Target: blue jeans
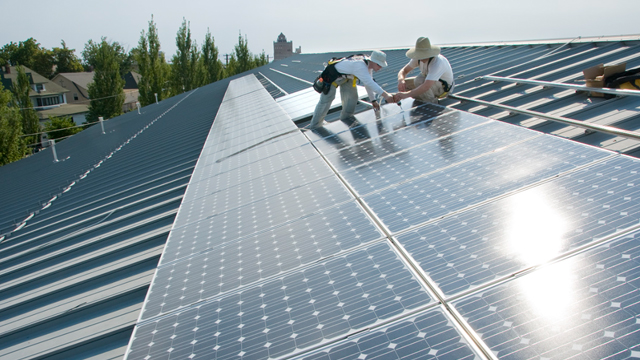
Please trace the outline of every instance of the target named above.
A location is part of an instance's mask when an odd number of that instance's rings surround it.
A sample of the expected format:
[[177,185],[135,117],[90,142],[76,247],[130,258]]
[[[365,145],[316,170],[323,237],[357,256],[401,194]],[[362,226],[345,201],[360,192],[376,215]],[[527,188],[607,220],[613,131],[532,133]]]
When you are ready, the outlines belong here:
[[[335,82],[340,88],[340,93],[342,105],[342,110],[340,119],[344,120],[354,115],[355,109],[357,104],[358,98],[357,88],[353,86],[353,79],[339,79]],[[317,105],[310,123],[309,126],[310,129],[321,127],[334,99],[336,95],[336,87],[332,85],[328,93],[326,94],[320,94],[320,99]]]

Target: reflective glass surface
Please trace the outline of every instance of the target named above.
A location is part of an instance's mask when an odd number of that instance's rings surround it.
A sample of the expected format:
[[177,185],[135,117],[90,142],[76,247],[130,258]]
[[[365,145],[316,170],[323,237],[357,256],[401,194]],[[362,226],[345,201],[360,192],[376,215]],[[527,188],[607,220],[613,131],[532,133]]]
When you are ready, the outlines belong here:
[[[174,310],[238,288],[301,266],[306,265],[373,241],[379,241],[383,237],[363,211],[354,203],[347,203],[340,206],[328,209],[266,231],[243,237],[237,240],[221,243],[222,239],[215,236],[208,236],[206,242],[195,242],[193,248],[179,249],[183,253],[175,253],[173,259],[168,252],[163,259],[163,263],[169,263],[158,269],[150,291],[151,296],[145,306],[142,315],[144,319]],[[190,255],[184,259],[183,254]]]
[[640,302],[640,233],[636,233],[608,243],[558,263],[538,269],[529,274],[455,302],[454,306],[468,322],[473,329],[500,359],[624,359],[640,357],[640,312],[638,306]]
[[226,358],[230,357],[248,359],[281,357],[318,344],[325,340],[335,339],[385,320],[408,313],[432,302],[425,289],[419,284],[393,250],[384,242],[278,278],[241,291],[227,294],[168,316],[162,317],[138,326],[133,336],[128,358],[160,357],[169,354],[173,358],[188,358],[192,355],[202,358]]
[[611,160],[562,177],[478,208],[447,218],[398,236],[398,240],[421,267],[446,295],[452,295],[551,260],[579,247],[640,223],[640,184],[635,184],[640,168],[640,162],[624,157]]
[[[384,105],[378,114],[370,109],[342,121],[337,111],[322,129],[302,132],[293,124],[290,114],[275,102],[252,74],[231,82],[184,196],[129,347],[127,359],[299,358],[318,359],[424,358],[429,359],[587,359],[640,357],[638,335],[640,213],[639,160],[441,106],[407,101]],[[295,95],[281,101],[295,101]]]
[[367,203],[392,232],[400,231],[460,210],[477,203],[497,197],[544,180],[610,155],[608,152],[549,136],[534,138],[528,141],[517,143],[502,151],[493,151],[484,155],[422,176],[364,197]]
[[454,359],[461,360],[482,359],[480,357],[452,324],[452,320],[439,309],[427,311],[413,318],[395,322],[387,327],[329,346],[300,358],[308,360],[362,359]]

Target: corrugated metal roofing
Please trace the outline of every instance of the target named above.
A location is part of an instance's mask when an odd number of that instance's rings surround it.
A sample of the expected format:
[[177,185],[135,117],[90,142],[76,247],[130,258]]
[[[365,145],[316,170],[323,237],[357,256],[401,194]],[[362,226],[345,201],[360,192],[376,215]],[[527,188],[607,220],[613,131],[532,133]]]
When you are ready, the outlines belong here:
[[[0,194],[0,234],[6,235],[0,246],[0,320],[2,326],[0,358],[119,358],[123,355],[163,247],[197,160],[230,79],[219,82],[145,108],[141,116],[134,112],[105,122],[106,135],[97,125],[56,145],[60,162],[54,164],[49,150],[0,168],[0,176],[3,190]],[[584,94],[525,85],[504,84],[474,79],[479,76],[494,75],[574,83],[582,77],[581,70],[594,64],[627,61],[627,68],[638,67],[638,39],[601,39],[570,43],[509,44],[443,47],[443,52],[452,63],[457,81],[456,93],[462,96],[507,104],[582,120],[609,124],[636,131],[640,128],[638,116],[639,107],[637,98],[592,99]],[[252,71],[274,98],[308,88],[328,58],[352,54],[344,52],[324,54],[301,54],[263,66]],[[455,100],[450,98],[443,103],[451,107],[637,156],[637,142],[582,130]],[[389,67],[375,74],[375,79],[389,91],[395,91],[396,72],[407,62],[404,49],[387,50]]]
[[105,135],[98,124],[56,145],[59,162],[54,164],[50,149],[0,168],[3,190],[1,194],[3,206],[0,216],[6,238],[0,245],[0,323],[1,335],[0,358],[121,358],[182,197],[228,82],[223,81],[144,108],[142,115],[133,112],[105,122]]

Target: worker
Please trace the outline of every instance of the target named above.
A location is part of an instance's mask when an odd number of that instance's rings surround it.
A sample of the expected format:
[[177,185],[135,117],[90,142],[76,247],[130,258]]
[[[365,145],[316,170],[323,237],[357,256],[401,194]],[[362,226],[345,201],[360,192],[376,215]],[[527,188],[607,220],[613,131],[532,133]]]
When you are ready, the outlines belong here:
[[[442,55],[439,47],[431,44],[429,39],[425,37],[421,37],[417,39],[415,47],[410,48],[405,55],[411,60],[398,73],[398,93],[394,95],[394,101],[398,101],[410,97],[426,103],[437,103],[439,99],[446,97],[453,89],[454,83],[454,78],[452,69],[448,60]],[[414,77],[407,78],[408,73],[419,66],[420,74]]]
[[369,57],[366,56],[356,55],[341,59],[328,66],[334,66],[339,76],[332,84],[327,93],[321,93],[319,102],[316,107],[310,123],[307,128],[312,129],[322,127],[324,119],[327,114],[336,95],[336,88],[340,86],[340,92],[342,104],[341,120],[346,120],[354,114],[358,99],[358,95],[355,81],[359,80],[364,86],[375,110],[380,110],[378,97],[382,97],[388,102],[393,102],[393,96],[385,91],[373,80],[372,73],[379,70],[387,65],[385,52],[379,51],[373,51]]

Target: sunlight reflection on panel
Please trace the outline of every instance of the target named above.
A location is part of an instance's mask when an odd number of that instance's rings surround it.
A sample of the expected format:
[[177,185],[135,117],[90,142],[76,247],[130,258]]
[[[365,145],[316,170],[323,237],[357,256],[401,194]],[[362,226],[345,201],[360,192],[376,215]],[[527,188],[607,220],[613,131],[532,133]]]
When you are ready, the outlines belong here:
[[575,302],[574,296],[575,292],[575,277],[572,273],[573,269],[573,262],[563,262],[550,267],[541,269],[532,274],[523,277],[521,282],[518,283],[522,295],[530,305],[530,309],[534,312],[537,317],[555,320],[563,318],[566,313],[570,312],[572,304]]
[[505,211],[509,213],[506,224],[505,237],[509,248],[509,252],[527,264],[537,264],[548,260],[559,254],[562,249],[563,237],[568,227],[567,221],[554,203],[545,192],[538,189],[533,189],[508,198]]

